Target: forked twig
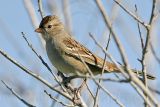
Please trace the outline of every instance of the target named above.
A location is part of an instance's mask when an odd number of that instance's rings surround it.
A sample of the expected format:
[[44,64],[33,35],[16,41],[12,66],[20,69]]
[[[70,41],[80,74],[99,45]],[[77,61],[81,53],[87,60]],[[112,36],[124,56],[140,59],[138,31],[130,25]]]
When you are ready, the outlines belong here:
[[150,27],[149,26],[149,25],[145,23],[141,20],[135,15],[124,7],[123,5],[116,0],[113,0],[114,2],[118,4],[121,8],[133,18],[146,28]]

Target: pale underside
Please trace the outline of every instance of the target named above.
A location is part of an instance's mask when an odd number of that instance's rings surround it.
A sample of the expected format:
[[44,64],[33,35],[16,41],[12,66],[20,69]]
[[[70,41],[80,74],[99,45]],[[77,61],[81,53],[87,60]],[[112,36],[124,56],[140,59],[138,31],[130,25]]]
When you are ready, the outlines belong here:
[[[50,60],[57,69],[62,72],[68,74],[84,74],[88,73],[88,71],[86,67],[83,62],[84,61],[90,69],[91,70],[93,74],[101,74],[104,62],[104,60],[90,52],[89,50],[79,43],[70,37],[66,37],[61,39],[62,40],[61,42],[56,40],[56,37],[54,37],[53,41],[49,40],[47,41],[46,45],[47,50],[47,54],[51,54],[53,55],[48,55]],[[112,71],[116,72],[118,71],[117,67],[113,64],[109,62],[105,62],[105,72],[112,72]],[[61,44],[61,45],[59,44],[60,42]],[[60,35],[59,36],[60,38]]]

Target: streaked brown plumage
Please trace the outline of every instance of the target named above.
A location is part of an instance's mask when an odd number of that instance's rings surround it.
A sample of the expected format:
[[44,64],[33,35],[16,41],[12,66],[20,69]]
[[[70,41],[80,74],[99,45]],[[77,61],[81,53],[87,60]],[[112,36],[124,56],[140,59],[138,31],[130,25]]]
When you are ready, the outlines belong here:
[[[101,74],[104,60],[94,54],[85,47],[71,37],[68,32],[67,32],[57,16],[47,16],[45,17],[44,17],[40,24],[39,29],[38,27],[35,31],[42,34],[42,37],[45,39],[46,43],[46,50],[49,58],[52,63],[57,69],[63,73],[80,75],[78,74],[84,74],[88,72],[81,59],[81,57],[95,75],[97,74]],[[106,60],[105,69],[104,73],[116,72],[120,72],[120,71],[116,66],[116,65],[107,61]],[[138,72],[141,76],[141,72],[133,69],[131,70],[135,73],[137,73]],[[154,79],[154,77],[149,75],[146,76],[150,79]]]

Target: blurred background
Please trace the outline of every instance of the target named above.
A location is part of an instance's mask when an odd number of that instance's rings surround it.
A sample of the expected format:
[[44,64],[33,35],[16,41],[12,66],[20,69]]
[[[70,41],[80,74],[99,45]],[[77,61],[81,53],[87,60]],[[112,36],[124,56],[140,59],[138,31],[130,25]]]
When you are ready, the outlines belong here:
[[[29,69],[33,71],[41,76],[54,85],[55,83],[52,77],[48,71],[28,46],[22,36],[21,32],[24,32],[28,40],[36,50],[50,66],[56,73],[56,69],[52,66],[47,57],[46,53],[44,49],[44,44],[42,44],[40,36],[34,31],[39,25],[41,18],[40,14],[38,11],[38,0],[3,0],[0,4],[0,49],[2,49],[19,62]],[[93,34],[97,41],[105,48],[107,44],[107,42],[109,35],[109,31],[106,26],[103,19],[101,14],[94,0],[42,0],[43,9],[44,15],[58,15],[66,27],[66,28],[74,37],[78,41],[88,48],[94,53],[104,58],[104,54],[99,47],[95,45],[94,41],[89,37],[89,33]],[[127,55],[128,60],[131,67],[136,69],[141,70],[141,63],[136,59],[141,59],[142,53],[141,43],[138,30],[137,22],[123,10],[112,0],[102,0],[104,6],[108,15],[109,15],[112,25],[113,29],[122,43],[124,48]],[[45,86],[41,83],[20,69],[5,58],[0,54],[0,80],[4,80],[8,84],[21,96],[29,102],[39,107],[50,107],[53,103],[51,99],[42,91],[47,90],[54,96],[57,96],[57,93],[51,91]],[[125,83],[107,82],[107,81],[102,84],[107,89],[127,107],[143,107],[143,100],[132,87],[129,83]],[[138,14],[138,17],[146,23],[149,21],[151,12],[152,4],[152,0],[119,0],[121,4],[134,14]],[[149,50],[147,55],[146,64],[148,73],[156,76],[156,80],[152,81],[148,81],[149,86],[156,90],[160,91],[160,63],[155,58],[151,50]],[[25,105],[12,95],[10,91],[0,82],[0,107],[25,107]],[[156,7],[156,13],[157,17],[154,21],[154,24],[152,32],[151,42],[155,51],[157,56],[160,58],[160,48],[159,50],[160,42],[160,17],[159,13],[160,9],[160,1],[157,0]],[[118,105],[108,96],[101,91],[100,90],[99,107],[106,107],[106,105],[110,107],[117,107]],[[112,37],[107,51],[113,56],[116,61],[122,63],[120,56],[114,41]],[[93,81],[89,81],[89,86],[94,93],[97,88]],[[143,26],[140,25],[140,27],[144,41],[146,36],[146,31]],[[90,98],[84,92],[85,100],[89,105]],[[104,78],[105,77],[110,78],[117,78],[112,74],[105,74]],[[160,95],[153,93],[153,94],[160,102]],[[56,103],[55,106],[63,106],[58,103]],[[135,11],[135,4],[138,10],[137,13]],[[58,99],[64,100],[63,96]],[[76,81],[75,83],[77,84],[80,82]],[[122,76],[119,74],[120,78]]]

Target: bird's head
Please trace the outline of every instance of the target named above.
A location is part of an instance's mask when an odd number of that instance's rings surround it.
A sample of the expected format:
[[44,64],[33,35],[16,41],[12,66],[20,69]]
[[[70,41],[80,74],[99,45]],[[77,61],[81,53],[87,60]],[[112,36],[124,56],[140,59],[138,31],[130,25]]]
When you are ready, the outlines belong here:
[[54,15],[52,16],[47,16],[43,18],[39,26],[40,27],[36,29],[35,32],[40,33],[41,33],[44,39],[48,38],[48,36],[53,36],[63,30],[64,30],[64,27],[62,23],[58,17]]

